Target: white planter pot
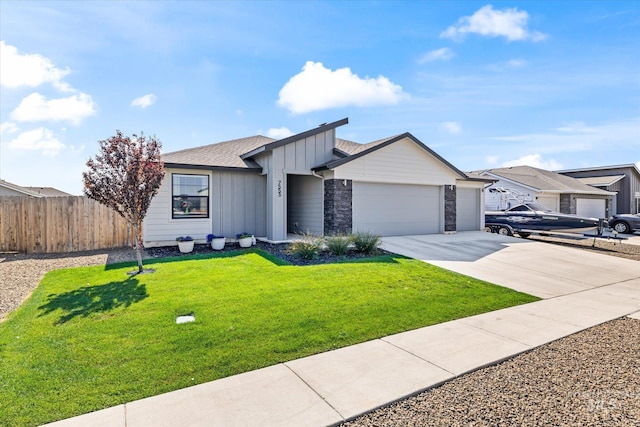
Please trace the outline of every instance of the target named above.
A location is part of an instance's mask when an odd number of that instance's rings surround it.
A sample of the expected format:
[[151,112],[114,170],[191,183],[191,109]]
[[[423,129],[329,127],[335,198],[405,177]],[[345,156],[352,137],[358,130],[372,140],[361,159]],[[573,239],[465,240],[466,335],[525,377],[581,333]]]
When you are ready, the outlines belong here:
[[242,238],[238,240],[240,247],[245,248],[251,247],[253,242],[253,238],[251,237],[245,237],[247,238]]
[[212,239],[211,244],[212,249],[215,250],[223,250],[226,242],[226,238],[222,237],[223,238],[216,238]]
[[194,241],[179,241],[178,244],[179,249],[181,253],[188,253],[193,251],[194,245]]

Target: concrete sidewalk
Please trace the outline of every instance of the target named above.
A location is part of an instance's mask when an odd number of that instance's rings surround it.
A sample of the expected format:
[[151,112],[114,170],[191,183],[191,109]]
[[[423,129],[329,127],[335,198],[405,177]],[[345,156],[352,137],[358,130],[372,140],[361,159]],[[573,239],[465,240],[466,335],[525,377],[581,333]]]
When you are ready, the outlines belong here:
[[[376,408],[417,393],[460,375],[511,357],[535,347],[616,318],[634,313],[640,319],[640,263],[634,261],[618,264],[613,257],[595,254],[596,258],[587,260],[612,273],[600,278],[581,277],[593,275],[594,271],[580,261],[583,252],[568,248],[568,254],[559,254],[580,265],[566,268],[560,275],[572,273],[571,284],[545,300],[461,319],[415,330],[312,356],[133,402],[50,424],[54,426],[255,426],[323,426],[336,424]],[[477,236],[480,252],[471,255],[471,246],[457,253],[470,260],[447,261],[471,264],[497,256],[517,271],[504,266],[493,273],[493,282],[510,281],[520,273],[518,265],[510,262],[509,256],[529,262],[535,257],[541,257],[540,262],[551,262],[544,247],[523,246],[522,240],[483,233],[491,237]],[[567,279],[550,272],[538,279],[545,295],[553,288],[548,282],[562,282]],[[431,245],[437,245],[440,237],[432,236]],[[521,248],[508,251],[512,246]]]

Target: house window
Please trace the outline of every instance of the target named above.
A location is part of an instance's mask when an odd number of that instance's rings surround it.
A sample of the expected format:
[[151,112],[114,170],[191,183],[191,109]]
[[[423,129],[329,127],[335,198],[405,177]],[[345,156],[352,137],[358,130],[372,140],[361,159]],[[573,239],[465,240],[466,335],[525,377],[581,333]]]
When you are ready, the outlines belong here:
[[198,175],[172,174],[172,219],[193,218],[209,218],[209,179],[207,175]]

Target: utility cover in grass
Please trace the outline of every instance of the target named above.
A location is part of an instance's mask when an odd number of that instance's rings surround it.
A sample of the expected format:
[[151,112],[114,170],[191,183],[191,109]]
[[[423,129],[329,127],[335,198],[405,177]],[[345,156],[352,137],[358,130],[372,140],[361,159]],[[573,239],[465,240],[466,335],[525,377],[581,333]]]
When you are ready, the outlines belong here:
[[187,314],[189,315],[181,315],[176,318],[176,324],[179,324],[193,322],[195,321],[195,315],[191,314]]

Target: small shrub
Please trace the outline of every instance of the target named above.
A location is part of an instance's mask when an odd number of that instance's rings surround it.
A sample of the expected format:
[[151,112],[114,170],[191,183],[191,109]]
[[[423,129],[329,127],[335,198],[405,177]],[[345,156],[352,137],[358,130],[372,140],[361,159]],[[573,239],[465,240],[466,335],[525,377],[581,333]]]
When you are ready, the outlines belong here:
[[357,251],[366,254],[370,254],[375,252],[381,243],[381,238],[380,236],[370,232],[358,232],[353,234],[353,242],[355,247]]
[[180,242],[193,241],[193,238],[190,236],[180,236],[176,238],[176,241]]
[[301,258],[306,259],[313,259],[317,258],[323,246],[323,239],[320,237],[314,236],[308,233],[306,233],[301,235],[301,239],[292,243],[290,248],[290,252],[294,255]]
[[335,255],[339,256],[346,255],[348,248],[352,241],[352,237],[345,235],[339,234],[337,235],[328,237],[327,236],[325,240],[328,251]]

